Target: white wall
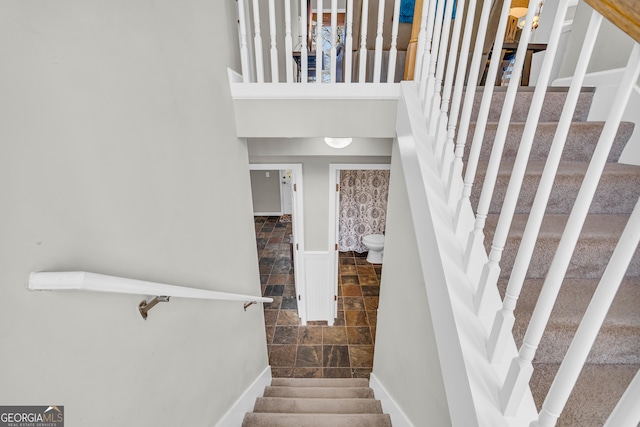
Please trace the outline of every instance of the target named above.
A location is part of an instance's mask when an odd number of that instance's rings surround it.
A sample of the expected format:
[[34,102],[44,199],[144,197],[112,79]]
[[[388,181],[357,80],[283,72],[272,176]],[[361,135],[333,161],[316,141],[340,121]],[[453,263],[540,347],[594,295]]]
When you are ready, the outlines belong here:
[[438,426],[451,425],[440,365],[426,292],[423,273],[421,267],[403,171],[396,142],[392,157],[385,246],[384,267],[382,271],[380,302],[376,335],[376,348],[374,359],[373,374],[412,423],[417,426],[423,425],[427,419],[431,425]]
[[0,117],[0,218],[0,379],[0,405],[65,405],[68,426],[212,425],[268,365],[260,305],[243,312],[241,303],[173,299],[154,308],[145,322],[136,311],[142,296],[94,294],[75,292],[28,292],[25,285],[30,271],[82,270],[216,290],[255,294],[260,292],[252,217],[246,143],[235,138],[233,111],[225,68],[236,65],[237,41],[234,2],[156,0],[152,2],[58,0],[54,2],[3,1],[0,5]]

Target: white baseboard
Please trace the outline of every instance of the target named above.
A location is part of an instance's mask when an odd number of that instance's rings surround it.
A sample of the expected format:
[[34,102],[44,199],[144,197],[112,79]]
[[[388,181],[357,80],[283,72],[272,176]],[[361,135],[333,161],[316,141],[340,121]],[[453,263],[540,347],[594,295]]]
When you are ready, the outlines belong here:
[[254,211],[253,216],[281,216],[283,215],[282,211],[278,212],[255,212]]
[[392,425],[395,427],[414,427],[414,424],[410,422],[407,416],[388,393],[384,386],[380,383],[375,375],[371,372],[369,385],[373,390],[376,399],[380,400],[383,412],[390,415]]
[[258,377],[245,391],[240,397],[225,414],[215,426],[218,427],[236,427],[241,425],[246,412],[252,412],[257,398],[263,396],[265,387],[270,385],[272,380],[271,367],[267,366],[263,372]]

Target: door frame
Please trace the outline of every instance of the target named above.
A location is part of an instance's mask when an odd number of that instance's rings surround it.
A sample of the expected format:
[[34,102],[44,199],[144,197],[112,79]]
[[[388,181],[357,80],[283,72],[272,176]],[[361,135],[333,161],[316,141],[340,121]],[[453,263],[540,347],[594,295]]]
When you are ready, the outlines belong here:
[[[302,168],[302,164],[298,163],[291,164],[273,163],[265,163],[257,164],[249,163],[249,170],[291,170],[292,174],[291,179],[293,197],[292,204],[292,229],[294,241],[293,255],[294,269],[294,279],[296,291],[298,310],[298,314],[301,320],[302,325],[306,325],[307,319],[307,295],[305,283],[305,272],[304,251],[303,181]],[[281,192],[281,204],[282,202],[282,190]]]
[[391,170],[391,164],[334,164],[330,164],[329,183],[329,224],[328,253],[334,255],[328,257],[329,261],[329,273],[332,280],[332,286],[329,290],[328,298],[334,300],[333,309],[333,318],[337,317],[338,305],[338,283],[339,253],[338,249],[339,233],[339,195],[340,171],[345,170]]

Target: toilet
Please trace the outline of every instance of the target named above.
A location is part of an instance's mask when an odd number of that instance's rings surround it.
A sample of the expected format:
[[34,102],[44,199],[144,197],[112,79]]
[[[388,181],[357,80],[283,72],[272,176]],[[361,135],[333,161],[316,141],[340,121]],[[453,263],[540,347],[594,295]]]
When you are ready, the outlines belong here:
[[369,251],[366,259],[369,263],[376,264],[381,264],[383,255],[384,243],[385,236],[381,234],[374,234],[370,235],[363,236],[362,241],[363,245],[367,247]]

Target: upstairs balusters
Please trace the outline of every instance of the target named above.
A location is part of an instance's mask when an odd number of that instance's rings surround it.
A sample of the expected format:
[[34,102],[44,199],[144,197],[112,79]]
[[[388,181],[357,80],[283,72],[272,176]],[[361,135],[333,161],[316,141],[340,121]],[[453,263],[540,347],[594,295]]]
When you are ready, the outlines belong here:
[[399,25],[399,17],[401,0],[395,0],[394,5],[393,19],[392,26],[391,39],[391,43],[388,62],[387,81],[389,83],[394,83],[395,79],[395,74],[397,58],[397,44]]
[[352,77],[352,62],[353,40],[352,30],[353,24],[353,0],[347,0],[346,21],[345,52],[345,57],[343,73],[344,73],[344,83],[351,83]]
[[307,8],[308,4],[307,0],[300,0],[300,52],[301,56],[300,75],[300,83],[308,83],[308,42],[310,34],[308,34],[308,24],[307,19],[309,15],[309,12]]
[[378,6],[377,29],[374,52],[374,62],[373,83],[380,83],[382,63],[383,34],[384,16],[385,0],[378,0]]
[[316,83],[322,83],[323,77],[323,40],[322,33],[323,11],[323,0],[317,0],[316,17],[316,32],[315,37],[316,45],[315,50],[316,56],[316,68],[315,75]]
[[361,23],[360,27],[361,35],[359,55],[359,77],[358,82],[363,84],[366,80],[366,68],[367,46],[366,42],[367,38],[368,14],[368,0],[363,0],[362,7],[362,12]]
[[271,46],[270,50],[271,74],[271,78],[272,82],[279,82],[278,67],[278,55],[276,37],[276,30],[277,32],[276,23],[275,4],[275,0],[269,0],[269,13],[270,35],[270,40]]
[[254,28],[254,46],[255,54],[256,76],[256,80],[259,84],[264,82],[264,71],[262,51],[262,42],[260,20],[260,9],[259,0],[253,0]]
[[291,59],[293,55],[292,38],[291,29],[291,0],[285,0],[285,57],[286,79],[287,83],[293,83],[293,70],[292,66]]
[[337,0],[331,0],[331,36],[330,59],[330,83],[336,83],[337,65]]

